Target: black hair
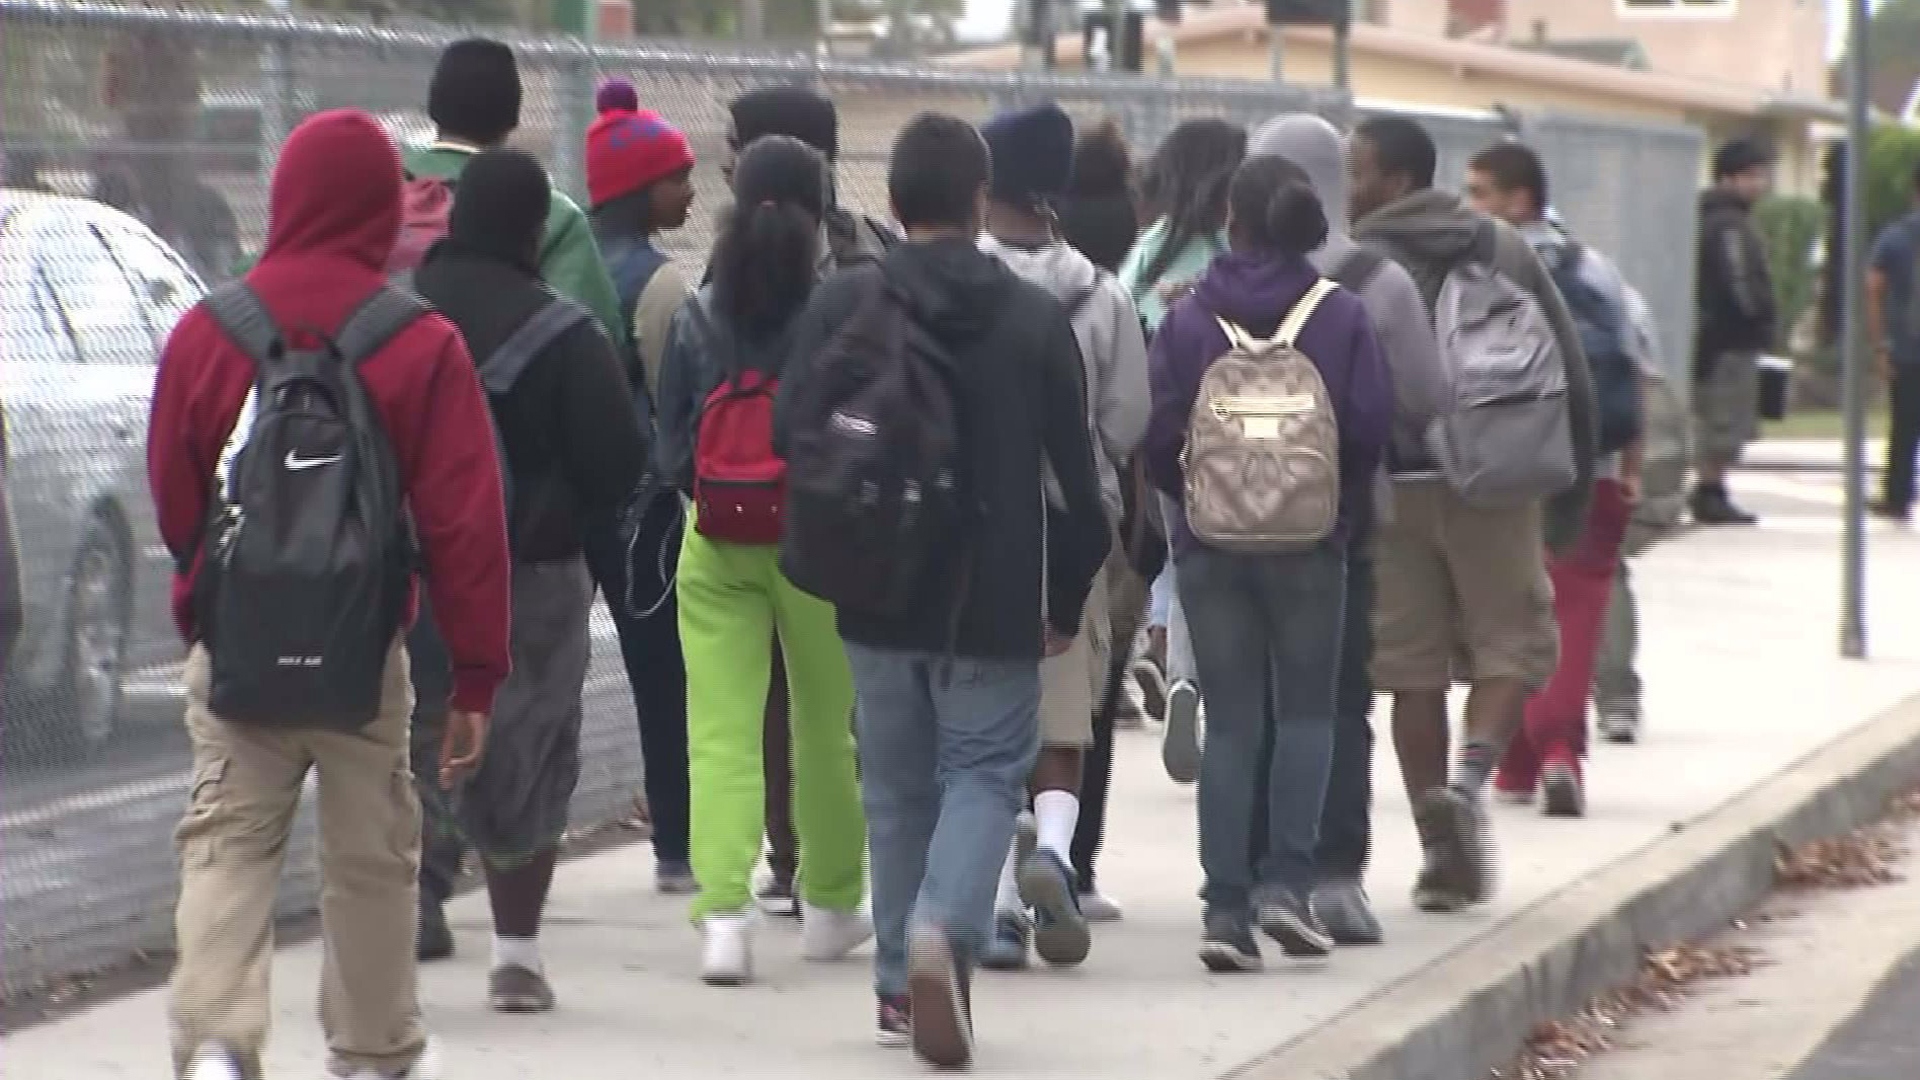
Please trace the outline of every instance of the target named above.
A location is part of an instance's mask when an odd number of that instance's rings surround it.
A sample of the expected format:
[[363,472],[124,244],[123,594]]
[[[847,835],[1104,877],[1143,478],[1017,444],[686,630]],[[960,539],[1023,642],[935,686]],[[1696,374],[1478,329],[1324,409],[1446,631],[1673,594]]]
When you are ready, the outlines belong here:
[[1734,138],[1722,146],[1716,153],[1714,161],[1714,179],[1720,181],[1741,174],[1753,169],[1774,164],[1776,156],[1770,142],[1759,136]]
[[1083,197],[1125,195],[1130,193],[1132,167],[1128,143],[1115,122],[1108,119],[1083,129],[1077,134],[1074,147],[1072,177],[1069,194]]
[[1303,256],[1323,246],[1330,232],[1323,205],[1306,173],[1291,161],[1274,155],[1259,155],[1246,160],[1232,175],[1229,198],[1234,245],[1258,251]]
[[712,259],[713,310],[718,319],[745,341],[762,341],[780,332],[807,301],[817,276],[822,222],[826,206],[826,163],[820,153],[798,140],[787,136],[766,136],[755,140],[742,154],[734,173],[735,205],[723,223]]
[[902,129],[893,146],[888,175],[889,194],[897,219],[907,228],[965,228],[976,224],[978,195],[991,179],[991,158],[983,138],[971,123],[950,115],[928,112],[917,115]]
[[1549,204],[1549,182],[1544,165],[1537,153],[1525,144],[1513,141],[1502,141],[1482,149],[1470,160],[1470,168],[1488,175],[1502,191],[1525,191],[1532,199],[1535,212],[1543,214]]
[[1243,127],[1215,118],[1189,120],[1176,127],[1160,145],[1149,165],[1143,186],[1150,206],[1170,222],[1164,241],[1143,269],[1142,281],[1155,284],[1189,244],[1218,232],[1227,217],[1228,191],[1234,173],[1246,156],[1247,136]]
[[1437,166],[1437,149],[1431,136],[1421,124],[1411,118],[1397,114],[1382,114],[1369,117],[1358,125],[1355,134],[1366,139],[1374,149],[1376,163],[1385,174],[1405,177],[1413,190],[1424,190],[1433,187]]

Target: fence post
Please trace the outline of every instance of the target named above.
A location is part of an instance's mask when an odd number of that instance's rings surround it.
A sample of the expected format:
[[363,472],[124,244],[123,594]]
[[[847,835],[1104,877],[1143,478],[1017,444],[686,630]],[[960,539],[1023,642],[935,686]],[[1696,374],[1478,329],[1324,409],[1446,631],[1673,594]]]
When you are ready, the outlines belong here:
[[[275,34],[261,55],[261,73],[264,84],[262,96],[260,172],[263,186],[269,186],[279,151],[290,133],[294,118],[298,113],[294,75],[292,35]],[[268,0],[269,5],[283,17],[291,15],[291,0]]]
[[561,0],[554,6],[560,31],[576,38],[582,47],[575,56],[563,62],[558,90],[561,97],[561,116],[555,132],[555,144],[552,155],[554,184],[578,200],[584,200],[586,191],[583,157],[586,132],[593,120],[595,65],[593,47],[597,25],[598,5],[596,0]]

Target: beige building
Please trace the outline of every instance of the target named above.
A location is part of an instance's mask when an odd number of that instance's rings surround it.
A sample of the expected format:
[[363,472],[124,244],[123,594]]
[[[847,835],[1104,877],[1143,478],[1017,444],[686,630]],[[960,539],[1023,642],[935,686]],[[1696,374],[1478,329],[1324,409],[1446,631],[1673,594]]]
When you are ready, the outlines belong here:
[[[1502,108],[1533,109],[1700,127],[1714,143],[1737,135],[1763,134],[1781,149],[1779,183],[1783,190],[1811,195],[1819,189],[1818,147],[1842,113],[1835,102],[1778,88],[1652,68],[1647,70],[1579,59],[1495,39],[1499,25],[1463,26],[1462,11],[1498,5],[1494,0],[1356,0],[1357,20],[1351,35],[1351,89],[1361,106],[1486,114]],[[1148,25],[1149,55],[1163,34],[1174,39],[1177,75],[1266,80],[1271,74],[1268,32],[1261,4],[1223,1],[1208,9],[1192,9],[1178,26]],[[1284,30],[1282,54],[1285,79],[1305,85],[1332,82],[1332,35],[1325,28],[1293,27]],[[1640,15],[1621,15],[1622,6],[1638,6],[1642,0],[1505,0],[1509,28],[1516,12],[1537,9],[1555,12],[1554,20],[1588,8],[1629,25]],[[974,68],[1012,68],[1021,61],[1017,46],[999,46],[956,54],[947,63]],[[1062,36],[1055,51],[1062,68],[1078,68],[1084,61],[1079,35]],[[1747,7],[1820,7],[1820,0],[1736,0],[1735,12]],[[1668,15],[1663,19],[1645,15],[1656,28],[1697,16]],[[1823,44],[1824,31],[1807,35]]]

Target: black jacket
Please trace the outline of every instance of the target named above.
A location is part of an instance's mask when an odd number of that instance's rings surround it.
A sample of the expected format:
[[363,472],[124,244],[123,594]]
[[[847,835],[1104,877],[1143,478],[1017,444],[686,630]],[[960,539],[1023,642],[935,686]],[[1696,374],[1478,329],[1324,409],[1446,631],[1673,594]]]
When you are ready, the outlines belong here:
[[662,482],[690,494],[693,480],[693,463],[698,422],[708,398],[722,383],[739,372],[753,370],[778,380],[790,355],[796,317],[771,339],[750,342],[740,337],[712,311],[712,288],[709,284],[687,299],[674,315],[662,365],[658,406],[658,439],[654,449],[656,470]]
[[[510,394],[491,400],[513,483],[513,506],[509,508],[513,557],[520,562],[542,562],[580,555],[584,523],[618,514],[637,489],[648,458],[648,441],[634,412],[631,390],[614,351],[594,321],[587,318],[563,333],[526,369]],[[464,249],[450,239],[434,247],[415,276],[415,290],[459,328],[477,365],[555,295],[532,270]]]
[[1063,239],[1097,266],[1111,273],[1117,273],[1139,234],[1140,227],[1134,202],[1125,192],[1107,195],[1070,195],[1057,201],[1056,211]]
[[[1081,361],[1067,313],[1052,296],[1022,279],[967,240],[897,244],[880,264],[854,268],[822,284],[800,318],[781,390],[775,439],[784,450],[786,417],[814,358],[882,273],[903,290],[921,322],[949,350],[962,376],[959,389],[964,469],[977,517],[909,617],[881,619],[841,612],[838,623],[845,640],[873,647],[984,659],[1038,659],[1042,650],[1043,582],[1047,620],[1064,637],[1077,633],[1093,577],[1110,546],[1090,442]],[[1051,462],[1062,489],[1064,511],[1043,512],[1042,461]]]
[[1752,220],[1750,205],[1730,193],[1710,189],[1702,195],[1698,261],[1699,331],[1696,348],[1696,377],[1704,378],[1717,354],[1730,351],[1759,351],[1771,347],[1776,333],[1777,309],[1765,243]]

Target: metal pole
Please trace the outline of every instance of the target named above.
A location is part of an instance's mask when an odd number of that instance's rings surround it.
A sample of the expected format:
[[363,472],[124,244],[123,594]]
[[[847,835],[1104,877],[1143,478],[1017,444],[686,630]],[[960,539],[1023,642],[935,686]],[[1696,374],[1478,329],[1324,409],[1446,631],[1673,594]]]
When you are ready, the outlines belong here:
[[1275,82],[1284,82],[1284,26],[1280,23],[1270,21],[1268,25],[1269,35],[1269,54],[1270,78]]
[[1864,659],[1867,651],[1865,605],[1865,565],[1866,557],[1864,508],[1865,464],[1864,384],[1866,360],[1863,300],[1866,248],[1865,172],[1869,131],[1868,33],[1870,17],[1870,0],[1851,0],[1850,11],[1848,150],[1846,157],[1844,332],[1842,387],[1845,427],[1845,495],[1840,650],[1845,659]]
[[1350,88],[1351,21],[1349,16],[1343,13],[1333,27],[1332,52],[1332,83],[1337,90],[1345,91]]

